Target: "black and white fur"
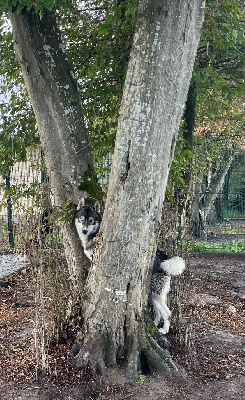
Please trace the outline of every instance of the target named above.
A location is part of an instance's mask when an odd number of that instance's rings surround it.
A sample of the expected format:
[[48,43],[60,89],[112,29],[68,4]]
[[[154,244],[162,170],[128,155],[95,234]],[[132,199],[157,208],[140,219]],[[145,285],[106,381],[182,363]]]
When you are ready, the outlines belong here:
[[167,334],[169,330],[170,324],[169,320],[171,316],[171,312],[167,305],[167,296],[170,290],[171,276],[177,276],[182,274],[185,268],[185,262],[182,257],[175,256],[177,257],[168,258],[161,250],[157,250],[156,256],[153,267],[153,271],[151,280],[150,285],[150,301],[152,302],[155,315],[154,323],[157,327],[160,322],[163,318],[163,327],[158,330],[163,334]]
[[77,206],[77,210],[75,214],[75,223],[76,229],[83,247],[85,255],[92,261],[94,248],[95,248],[93,240],[97,234],[100,228],[101,220],[102,220],[100,212],[100,205],[98,201],[92,206],[85,205],[85,201],[83,197]]

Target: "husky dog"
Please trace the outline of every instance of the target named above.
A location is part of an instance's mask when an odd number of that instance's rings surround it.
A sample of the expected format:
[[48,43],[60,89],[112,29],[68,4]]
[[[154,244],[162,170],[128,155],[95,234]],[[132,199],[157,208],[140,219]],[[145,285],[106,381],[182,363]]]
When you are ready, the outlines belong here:
[[158,329],[160,333],[166,334],[169,330],[170,325],[169,320],[171,312],[167,305],[167,296],[170,290],[170,286],[171,276],[176,276],[182,274],[185,268],[185,262],[182,258],[177,256],[172,258],[167,257],[161,250],[157,250],[156,256],[153,267],[153,271],[150,284],[150,299],[153,305],[155,316],[154,322],[157,327],[162,318],[163,320],[163,328]]
[[77,206],[77,210],[75,214],[75,225],[86,256],[92,261],[94,248],[95,248],[94,244],[93,239],[97,234],[100,228],[101,220],[102,220],[100,212],[100,205],[98,201],[93,206],[86,206],[84,198],[82,198]]

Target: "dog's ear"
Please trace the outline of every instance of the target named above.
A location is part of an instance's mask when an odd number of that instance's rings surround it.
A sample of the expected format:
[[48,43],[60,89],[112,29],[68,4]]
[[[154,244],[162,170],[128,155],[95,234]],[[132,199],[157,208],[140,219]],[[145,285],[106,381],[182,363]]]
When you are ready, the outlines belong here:
[[100,211],[100,204],[97,200],[94,205],[94,209],[99,215]]
[[85,199],[83,198],[82,197],[78,204],[77,209],[78,211],[82,209],[85,205]]

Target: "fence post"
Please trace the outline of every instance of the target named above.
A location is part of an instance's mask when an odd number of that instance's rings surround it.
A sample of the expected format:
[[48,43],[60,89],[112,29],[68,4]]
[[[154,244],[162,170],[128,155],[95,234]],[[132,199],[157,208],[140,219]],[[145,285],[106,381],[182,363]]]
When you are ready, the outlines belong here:
[[229,216],[229,189],[230,179],[230,175],[231,171],[229,167],[227,174],[226,183],[226,217],[228,220]]
[[[14,246],[14,238],[13,229],[12,210],[12,206],[11,197],[9,196],[7,200],[7,213],[8,223],[9,241],[9,245],[11,250],[13,250]],[[9,172],[7,176],[6,177],[6,190],[8,191],[10,188],[10,169]]]

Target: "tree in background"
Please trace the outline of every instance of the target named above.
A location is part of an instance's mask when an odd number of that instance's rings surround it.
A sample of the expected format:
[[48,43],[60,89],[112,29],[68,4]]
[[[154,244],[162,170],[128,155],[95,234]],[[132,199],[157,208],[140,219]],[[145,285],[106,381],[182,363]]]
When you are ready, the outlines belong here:
[[242,142],[244,118],[242,107],[244,96],[244,32],[245,28],[244,19],[244,2],[237,0],[227,0],[223,2],[216,1],[207,2],[202,34],[197,54],[194,71],[188,95],[175,156],[170,174],[169,187],[169,192],[178,197],[178,211],[182,218],[184,228],[186,218],[191,220],[191,230],[195,235],[200,236],[199,223],[199,209],[205,209],[205,219],[209,217],[215,201],[223,193],[226,175],[237,151],[242,148]]

